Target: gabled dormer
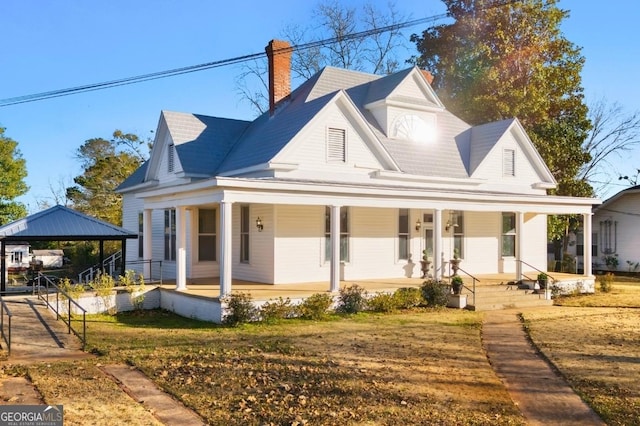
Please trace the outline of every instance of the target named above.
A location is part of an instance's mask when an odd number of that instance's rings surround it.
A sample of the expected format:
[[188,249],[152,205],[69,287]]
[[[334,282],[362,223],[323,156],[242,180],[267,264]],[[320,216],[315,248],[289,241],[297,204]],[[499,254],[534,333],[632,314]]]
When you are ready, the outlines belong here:
[[438,126],[437,113],[443,111],[444,107],[432,88],[428,79],[429,75],[415,67],[371,82],[367,99],[364,105],[373,115],[383,133],[390,139],[406,140],[414,142],[432,142],[438,137]]

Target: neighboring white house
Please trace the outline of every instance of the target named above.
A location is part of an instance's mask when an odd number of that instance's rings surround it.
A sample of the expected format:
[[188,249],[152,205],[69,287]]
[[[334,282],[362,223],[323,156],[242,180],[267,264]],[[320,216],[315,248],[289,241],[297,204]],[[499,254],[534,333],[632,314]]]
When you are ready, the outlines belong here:
[[[621,191],[594,208],[593,225],[594,238],[593,257],[593,268],[600,271],[615,270],[629,272],[640,272],[640,184]],[[582,242],[582,235],[578,234],[578,246],[580,249]]]
[[40,250],[33,250],[33,259],[36,261],[41,261],[43,268],[47,269],[56,268],[61,268],[63,265],[64,252],[60,249],[44,249]]
[[12,272],[18,272],[23,271],[29,268],[30,256],[29,254],[30,246],[27,242],[23,243],[8,244],[6,247],[6,267],[7,271]]
[[[161,114],[150,158],[118,188],[123,195],[123,228],[139,230],[139,241],[127,241],[127,260],[163,260],[163,277],[176,278],[177,289],[183,289],[194,278],[219,277],[221,294],[230,293],[232,279],[274,284],[326,281],[334,292],[342,280],[419,276],[422,251],[428,250],[432,276],[447,276],[449,260],[458,251],[464,271],[471,274],[513,273],[514,278],[522,277],[522,270],[547,269],[546,223],[548,214],[582,214],[586,229],[591,228],[591,209],[596,199],[549,196],[546,191],[557,184],[517,118],[476,126],[470,126],[446,110],[430,85],[431,75],[415,67],[386,76],[381,76],[327,67],[290,93],[290,51],[287,43],[274,41],[267,46],[270,78],[270,111],[251,121],[165,111]],[[589,267],[583,273],[591,279]]]

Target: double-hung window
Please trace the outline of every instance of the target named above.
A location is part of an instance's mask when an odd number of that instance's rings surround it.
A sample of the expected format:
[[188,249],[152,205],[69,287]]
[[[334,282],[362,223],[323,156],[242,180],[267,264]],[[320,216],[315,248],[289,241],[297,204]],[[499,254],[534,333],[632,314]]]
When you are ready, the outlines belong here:
[[175,261],[176,257],[176,209],[168,209],[164,211],[164,259],[170,261]]
[[454,254],[457,254],[459,258],[464,258],[464,216],[462,211],[451,211],[451,223],[450,225],[452,229],[453,239],[453,244]]
[[515,249],[516,243],[516,214],[511,212],[502,212],[502,238],[501,249],[502,257],[515,257],[516,255]]
[[216,261],[216,209],[200,209],[198,213],[198,261]]
[[[340,207],[340,260],[343,262],[349,262],[349,211],[348,207]],[[325,209],[325,259],[330,262],[331,259],[331,208],[327,206]]]
[[240,262],[245,263],[249,263],[250,258],[249,254],[250,234],[249,230],[250,220],[250,210],[248,205],[242,205],[240,208]]
[[409,209],[399,209],[398,216],[398,256],[399,260],[407,260],[409,256],[409,242],[410,238],[409,229]]
[[139,211],[138,216],[138,255],[139,259],[144,257],[144,213]]

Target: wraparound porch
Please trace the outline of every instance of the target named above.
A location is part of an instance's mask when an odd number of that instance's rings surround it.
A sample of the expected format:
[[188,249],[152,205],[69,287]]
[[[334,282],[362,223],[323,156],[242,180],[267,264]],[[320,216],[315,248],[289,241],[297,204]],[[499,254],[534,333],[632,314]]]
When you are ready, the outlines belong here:
[[[232,293],[249,293],[255,301],[265,301],[280,297],[284,298],[297,299],[308,297],[316,293],[330,292],[330,285],[328,281],[320,282],[285,284],[273,285],[234,279],[232,283]],[[340,288],[351,286],[356,284],[363,288],[369,293],[384,292],[391,292],[404,287],[420,287],[425,280],[420,278],[394,278],[390,279],[376,279],[340,281]],[[164,289],[178,291],[183,294],[216,299],[220,298],[220,277],[208,277],[189,280],[187,287],[181,290],[176,290],[175,280],[164,281],[160,287]],[[483,274],[476,276],[477,280],[475,284],[477,288],[503,286],[505,290],[510,290],[508,283],[515,281],[515,275],[511,273],[497,273],[495,274]],[[552,272],[547,272],[548,276],[555,279],[558,283],[568,285],[579,282],[594,282],[595,278],[591,276]],[[466,287],[473,289],[473,279],[468,276],[462,276]],[[538,273],[537,271],[524,271],[523,276],[534,280]]]

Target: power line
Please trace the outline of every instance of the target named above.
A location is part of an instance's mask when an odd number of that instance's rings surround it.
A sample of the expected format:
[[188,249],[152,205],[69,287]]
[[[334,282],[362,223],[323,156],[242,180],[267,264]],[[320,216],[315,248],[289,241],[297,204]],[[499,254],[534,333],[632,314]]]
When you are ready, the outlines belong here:
[[[135,76],[125,78],[39,93],[9,98],[0,100],[0,107],[32,102],[110,88],[165,78],[232,65],[260,58],[266,55],[265,51],[206,63]],[[336,37],[295,45],[288,48],[277,50],[275,52],[288,50],[292,51],[304,50],[329,45],[334,43],[352,40],[391,31],[396,31],[421,24],[432,23],[450,16],[446,13],[399,23]],[[505,0],[499,1],[484,9],[489,9],[519,2],[523,0]]]
[[[267,53],[261,52],[205,63],[135,76],[103,82],[91,84],[21,96],[0,100],[0,107],[14,105],[76,94],[126,85],[175,76],[236,64],[264,57]],[[339,42],[362,38],[381,33],[398,30],[417,25],[433,22],[447,17],[446,13],[432,16],[350,34],[292,46],[285,49],[276,50],[276,52],[286,50],[294,51],[303,50],[319,47]]]

